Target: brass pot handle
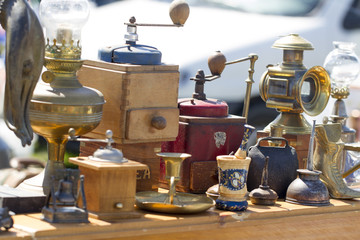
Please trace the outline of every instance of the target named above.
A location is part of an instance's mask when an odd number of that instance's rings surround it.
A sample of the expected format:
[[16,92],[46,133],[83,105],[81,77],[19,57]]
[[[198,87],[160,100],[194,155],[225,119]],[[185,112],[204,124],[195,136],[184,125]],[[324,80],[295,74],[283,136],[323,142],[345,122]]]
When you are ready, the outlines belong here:
[[161,116],[156,116],[151,119],[151,123],[152,127],[157,128],[155,129],[161,130],[165,128],[167,124],[167,122],[165,118]]

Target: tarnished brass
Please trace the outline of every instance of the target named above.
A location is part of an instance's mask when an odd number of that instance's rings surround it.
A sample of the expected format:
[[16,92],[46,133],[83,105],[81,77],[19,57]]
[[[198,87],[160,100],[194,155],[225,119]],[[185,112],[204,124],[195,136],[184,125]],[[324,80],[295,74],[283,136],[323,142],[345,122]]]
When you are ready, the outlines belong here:
[[323,172],[320,177],[327,187],[332,198],[348,199],[360,197],[360,191],[357,191],[347,186],[343,179],[357,169],[360,165],[356,165],[343,174],[342,175],[341,171],[344,160],[344,151],[349,150],[356,151],[360,151],[360,144],[346,144],[341,139],[342,131],[342,127],[341,123],[331,123],[327,124],[323,124],[316,126],[316,146],[314,156],[314,168]]
[[53,46],[46,46],[44,66],[48,69],[43,77],[48,83],[40,81],[37,85],[34,91],[30,106],[30,120],[33,131],[42,136],[47,140],[48,146],[48,162],[45,169],[43,185],[43,190],[46,195],[50,190],[50,176],[54,175],[56,170],[64,168],[63,162],[64,160],[65,147],[68,140],[68,132],[69,128],[75,129],[75,135],[83,135],[96,127],[100,122],[102,115],[102,105],[105,103],[103,95],[97,90],[85,87],[81,85],[76,76],[76,72],[82,65],[80,58],[81,48],[75,51],[69,50],[67,46],[72,45],[71,39],[66,42],[62,40],[62,47],[56,46],[56,39],[53,39]]
[[45,44],[42,27],[35,13],[29,5],[28,1],[24,0],[0,0],[0,21],[1,25],[6,31],[6,51],[5,56],[6,80],[4,104],[4,118],[7,125],[16,135],[21,141],[23,146],[30,145],[33,137],[33,132],[29,120],[29,102],[41,72],[43,63]]
[[136,206],[143,209],[152,211],[170,213],[195,213],[204,211],[215,205],[214,202],[211,198],[204,196],[187,193],[177,193],[175,189],[176,184],[180,179],[180,169],[182,161],[191,156],[190,154],[182,153],[157,153],[158,156],[163,158],[165,162],[166,174],[166,178],[169,183],[169,189],[168,193],[162,193],[149,191],[143,192],[138,192],[136,195]]
[[296,34],[291,34],[281,38],[274,43],[273,48],[283,49],[283,62],[279,65],[275,65],[268,66],[268,70],[263,75],[260,82],[260,95],[265,102],[267,107],[271,108],[275,108],[280,112],[279,116],[264,129],[266,132],[270,132],[270,127],[273,126],[283,128],[283,134],[309,134],[311,131],[311,126],[302,115],[302,111],[311,116],[315,116],[322,112],[326,106],[330,95],[331,89],[330,79],[325,69],[319,66],[312,67],[308,71],[303,64],[303,50],[313,50],[312,44]]

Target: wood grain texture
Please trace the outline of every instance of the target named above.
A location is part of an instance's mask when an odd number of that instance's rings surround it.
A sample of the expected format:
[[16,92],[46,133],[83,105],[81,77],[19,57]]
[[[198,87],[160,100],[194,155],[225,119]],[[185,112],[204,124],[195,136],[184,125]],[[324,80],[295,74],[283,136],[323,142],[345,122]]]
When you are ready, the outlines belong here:
[[[160,143],[156,142],[152,142],[150,143],[122,144],[115,143],[112,147],[122,150],[124,157],[130,159],[134,159],[138,162],[142,163],[148,166],[148,169],[144,170],[137,170],[137,180],[136,187],[137,191],[157,191],[158,187],[160,172],[160,159],[156,156],[156,152],[160,152]],[[91,156],[98,148],[106,146],[102,143],[86,142],[82,142],[80,146],[80,156],[85,157]]]
[[238,213],[211,209],[203,213],[192,215],[180,215],[158,214],[137,210],[143,217],[139,219],[126,219],[110,222],[90,218],[90,224],[50,224],[41,220],[41,214],[15,215],[15,230],[29,233],[36,239],[60,239],[64,240],[71,239],[83,240],[100,239],[177,239],[181,240],[196,239],[357,239],[360,233],[360,224],[358,220],[360,216],[360,200],[344,201],[331,199],[331,206],[321,207],[312,207],[292,204],[280,201],[274,206],[257,206],[250,203],[247,211]]
[[[78,72],[78,80],[85,86],[95,88],[102,92],[106,101],[103,107],[103,116],[99,126],[86,136],[93,138],[103,138],[105,131],[111,129],[114,133],[113,137],[116,142],[121,144],[126,143],[134,143],[164,141],[174,140],[177,135],[177,131],[173,131],[178,127],[178,121],[173,121],[179,114],[177,108],[179,73],[177,65],[154,65],[148,66],[125,64],[116,64],[97,61],[85,61],[83,66]],[[151,130],[151,134],[146,134],[140,138],[135,134],[136,138],[132,138],[132,134],[133,128],[129,130],[126,128],[134,122],[141,123],[142,126],[151,126],[148,117],[141,114],[135,117],[127,118],[128,112],[141,109],[151,110],[161,117],[164,112],[164,116],[169,122],[167,127],[159,131]],[[139,131],[135,129],[135,133]]]

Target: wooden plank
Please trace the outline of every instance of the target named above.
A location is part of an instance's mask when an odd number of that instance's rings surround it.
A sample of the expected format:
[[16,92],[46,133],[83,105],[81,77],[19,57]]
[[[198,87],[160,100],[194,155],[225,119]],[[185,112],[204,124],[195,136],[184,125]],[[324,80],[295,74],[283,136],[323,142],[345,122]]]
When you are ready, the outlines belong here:
[[135,161],[129,160],[127,162],[121,163],[110,162],[94,161],[90,160],[86,157],[71,157],[73,158],[69,158],[69,163],[70,162],[77,165],[82,167],[86,167],[91,169],[103,171],[105,170],[112,171],[116,170],[117,171],[127,171],[128,169],[141,170],[146,170],[148,167],[144,164],[139,163]]
[[280,201],[274,206],[260,206],[249,204],[248,211],[236,213],[211,209],[203,213],[192,215],[176,215],[151,213],[138,210],[144,217],[140,219],[119,220],[111,223],[90,218],[90,224],[51,224],[41,221],[41,214],[35,214],[14,216],[17,230],[25,231],[37,239],[84,239],[88,240],[93,239],[184,239],[285,239],[357,239],[360,232],[360,224],[358,220],[360,216],[360,203],[358,199],[344,201],[331,199],[331,206],[319,207],[312,207],[292,204]]
[[179,66],[177,65],[166,64],[156,65],[141,65],[127,64],[111,63],[102,61],[86,60],[85,59],[83,66],[91,66],[110,69],[113,70],[127,72],[134,72],[155,71],[178,71]]

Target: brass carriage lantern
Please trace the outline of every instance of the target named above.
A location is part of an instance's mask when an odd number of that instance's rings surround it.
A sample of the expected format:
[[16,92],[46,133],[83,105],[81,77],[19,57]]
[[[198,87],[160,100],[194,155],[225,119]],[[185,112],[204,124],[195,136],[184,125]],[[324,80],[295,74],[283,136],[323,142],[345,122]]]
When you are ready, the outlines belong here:
[[81,32],[82,26],[86,23],[89,13],[89,4],[87,0],[43,0],[40,4],[40,18],[46,31],[46,36],[45,57],[44,66],[48,69],[42,75],[42,80],[37,85],[34,91],[30,106],[30,121],[34,132],[42,136],[47,140],[48,146],[48,161],[44,173],[43,190],[46,195],[50,188],[51,176],[55,175],[56,170],[64,168],[64,156],[65,148],[68,138],[68,132],[69,128],[75,128],[75,135],[82,135],[89,132],[99,124],[102,116],[102,107],[104,103],[103,95],[97,90],[85,87],[81,85],[76,76],[76,72],[82,66],[81,53]]
[[268,70],[264,73],[260,82],[260,95],[265,102],[267,107],[277,109],[280,113],[276,119],[265,128],[265,132],[270,132],[270,126],[275,127],[282,128],[284,134],[311,134],[311,126],[307,121],[302,114],[304,112],[311,116],[315,116],[321,113],[326,106],[330,95],[331,88],[329,75],[323,67],[315,66],[307,70],[303,63],[303,54],[304,50],[312,50],[314,49],[311,43],[301,37],[297,34],[290,34],[279,39],[273,44],[273,48],[283,49],[283,62],[278,65],[268,65]]

